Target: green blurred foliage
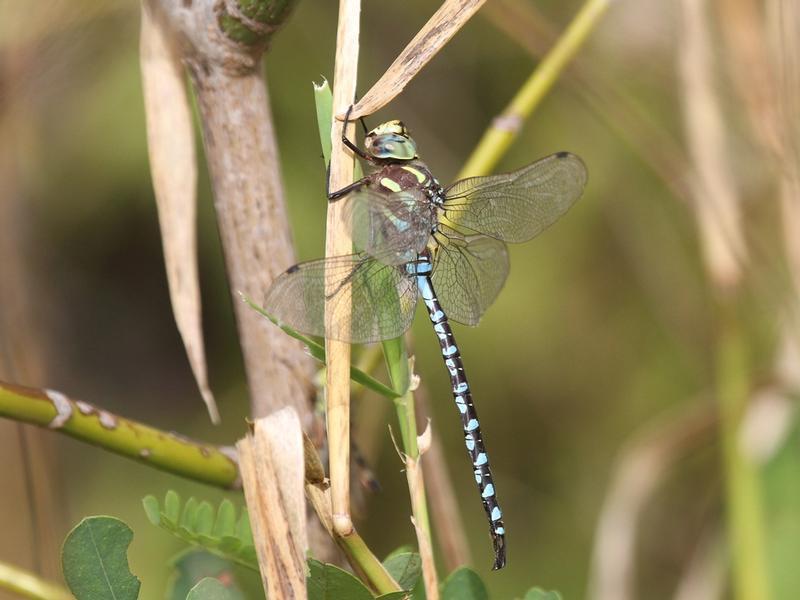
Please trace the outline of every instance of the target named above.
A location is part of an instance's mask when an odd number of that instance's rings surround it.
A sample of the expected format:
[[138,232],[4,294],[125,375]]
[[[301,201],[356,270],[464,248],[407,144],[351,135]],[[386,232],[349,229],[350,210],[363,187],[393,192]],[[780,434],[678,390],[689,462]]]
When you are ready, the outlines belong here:
[[[413,330],[417,369],[429,391],[434,434],[443,440],[477,568],[494,598],[511,598],[533,585],[559,590],[565,599],[585,596],[595,529],[615,460],[627,440],[661,414],[707,401],[711,385],[714,315],[690,210],[597,110],[566,85],[559,85],[532,117],[500,168],[513,168],[559,150],[575,151],[587,162],[591,179],[584,197],[563,220],[531,244],[511,248],[511,275],[503,292],[477,329],[456,327],[505,512],[509,549],[508,568],[489,574],[491,547],[433,333],[420,314]],[[245,432],[246,392],[206,173],[200,177],[199,244],[205,330],[211,380],[224,419],[222,428],[210,427],[171,315],[147,160],[137,46],[138,6],[83,2],[74,7],[87,15],[18,42],[19,80],[4,89],[7,105],[27,133],[20,145],[25,226],[30,236],[51,380],[37,382],[135,418],[215,442],[230,443]],[[423,156],[443,183],[452,178],[493,116],[499,112],[535,64],[523,49],[479,14],[397,99],[368,123],[399,116],[411,127]],[[332,75],[336,3],[301,1],[285,29],[276,36],[265,61],[298,257],[319,257],[323,252],[325,211],[324,176],[311,83]],[[241,496],[190,483],[67,440],[58,440],[70,522],[89,514],[114,514],[137,532],[129,553],[132,569],[142,580],[142,598],[161,598],[170,575],[169,560],[184,545],[148,523],[138,498],[172,488],[217,503],[224,498],[241,505]],[[653,15],[631,2],[617,4],[580,58],[602,83],[632,102],[656,128],[680,142],[680,111],[674,71],[674,14],[662,5]],[[647,600],[669,598],[704,535],[720,528],[722,516],[717,448],[710,440],[677,464],[645,513],[636,549]],[[746,307],[757,379],[767,378],[775,335],[778,222],[769,200],[747,207],[748,234],[762,252],[754,258]],[[400,544],[414,544],[404,477],[384,425],[358,434],[378,450],[366,459],[375,467],[384,491],[368,498],[359,529],[376,554],[383,555]],[[775,577],[785,589],[797,589],[798,479],[797,434],[766,472]],[[429,16],[432,5],[421,0],[364,3],[360,93],[364,92]],[[579,3],[536,2],[536,7],[560,27]],[[742,115],[732,113],[731,134],[743,136]],[[734,158],[758,169],[744,149]],[[364,402],[388,402],[368,395]]]

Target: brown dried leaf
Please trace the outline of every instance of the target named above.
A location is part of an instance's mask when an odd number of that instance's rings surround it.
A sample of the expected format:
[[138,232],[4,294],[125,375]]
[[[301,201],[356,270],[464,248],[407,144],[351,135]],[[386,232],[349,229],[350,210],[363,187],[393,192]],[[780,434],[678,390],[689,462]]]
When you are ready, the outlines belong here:
[[181,62],[175,50],[167,27],[144,1],[143,1],[140,54],[147,127],[148,146],[152,177],[158,209],[169,288],[176,323],[185,346],[191,367],[212,421],[218,424],[219,416],[215,401],[208,384],[201,318],[201,306],[196,253],[196,191],[197,169],[191,109],[187,95]]
[[[400,54],[388,69],[364,96],[355,105],[351,114],[352,120],[371,114],[385,106],[399,94],[411,80],[475,13],[484,4],[485,0],[446,0],[443,4]],[[341,120],[346,116],[342,113],[336,116]]]

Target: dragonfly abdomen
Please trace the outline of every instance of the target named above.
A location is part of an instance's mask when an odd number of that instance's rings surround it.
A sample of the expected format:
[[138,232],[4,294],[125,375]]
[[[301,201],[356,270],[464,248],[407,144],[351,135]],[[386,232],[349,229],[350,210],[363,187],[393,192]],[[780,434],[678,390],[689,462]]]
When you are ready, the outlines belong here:
[[473,467],[474,476],[489,523],[494,545],[495,557],[494,569],[501,569],[505,564],[505,533],[501,510],[497,498],[487,452],[482,437],[477,412],[474,405],[460,353],[447,317],[436,296],[431,277],[432,267],[431,262],[423,261],[413,263],[420,295],[428,310],[430,318],[437,336],[444,361],[449,373],[454,400],[460,416],[464,433],[465,445]]

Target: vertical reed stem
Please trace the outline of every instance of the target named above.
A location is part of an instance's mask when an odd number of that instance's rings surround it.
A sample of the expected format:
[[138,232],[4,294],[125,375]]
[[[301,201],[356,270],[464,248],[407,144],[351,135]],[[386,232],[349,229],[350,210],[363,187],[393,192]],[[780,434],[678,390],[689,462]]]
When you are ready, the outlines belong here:
[[[330,452],[330,472],[334,531],[341,536],[352,534],[353,528],[349,507],[350,417],[349,379],[350,363],[350,347],[347,343],[326,339],[327,369],[326,374],[327,429]],[[354,100],[357,76],[360,0],[340,0],[334,80],[333,103],[334,114],[345,111]],[[331,130],[332,149],[329,185],[331,190],[338,190],[353,181],[354,156],[340,143],[345,125],[334,119]],[[350,224],[344,222],[340,203],[329,203],[327,218],[326,257],[346,255],[352,252]],[[326,306],[326,320],[337,317],[330,313]],[[346,133],[351,137],[354,130],[352,125]],[[339,319],[347,316],[338,315]]]

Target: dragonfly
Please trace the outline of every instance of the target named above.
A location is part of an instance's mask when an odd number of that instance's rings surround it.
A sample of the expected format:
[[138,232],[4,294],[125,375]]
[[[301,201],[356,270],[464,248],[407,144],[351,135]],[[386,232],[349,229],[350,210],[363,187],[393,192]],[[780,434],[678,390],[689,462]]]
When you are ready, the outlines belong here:
[[364,345],[401,336],[410,326],[420,297],[425,306],[440,347],[463,430],[464,439],[493,542],[495,571],[506,564],[505,526],[487,453],[465,368],[449,321],[475,326],[500,292],[510,271],[506,243],[522,243],[537,236],[566,213],[581,196],[587,181],[587,170],[580,157],[568,152],[559,152],[508,173],[462,179],[445,187],[441,185],[418,155],[416,143],[403,122],[392,119],[365,133],[363,150],[343,134],[342,142],[372,167],[370,173],[346,187],[329,193],[329,201],[343,203],[342,213],[352,224],[353,254],[297,263],[276,278],[267,293],[264,308],[280,323],[310,335]]

